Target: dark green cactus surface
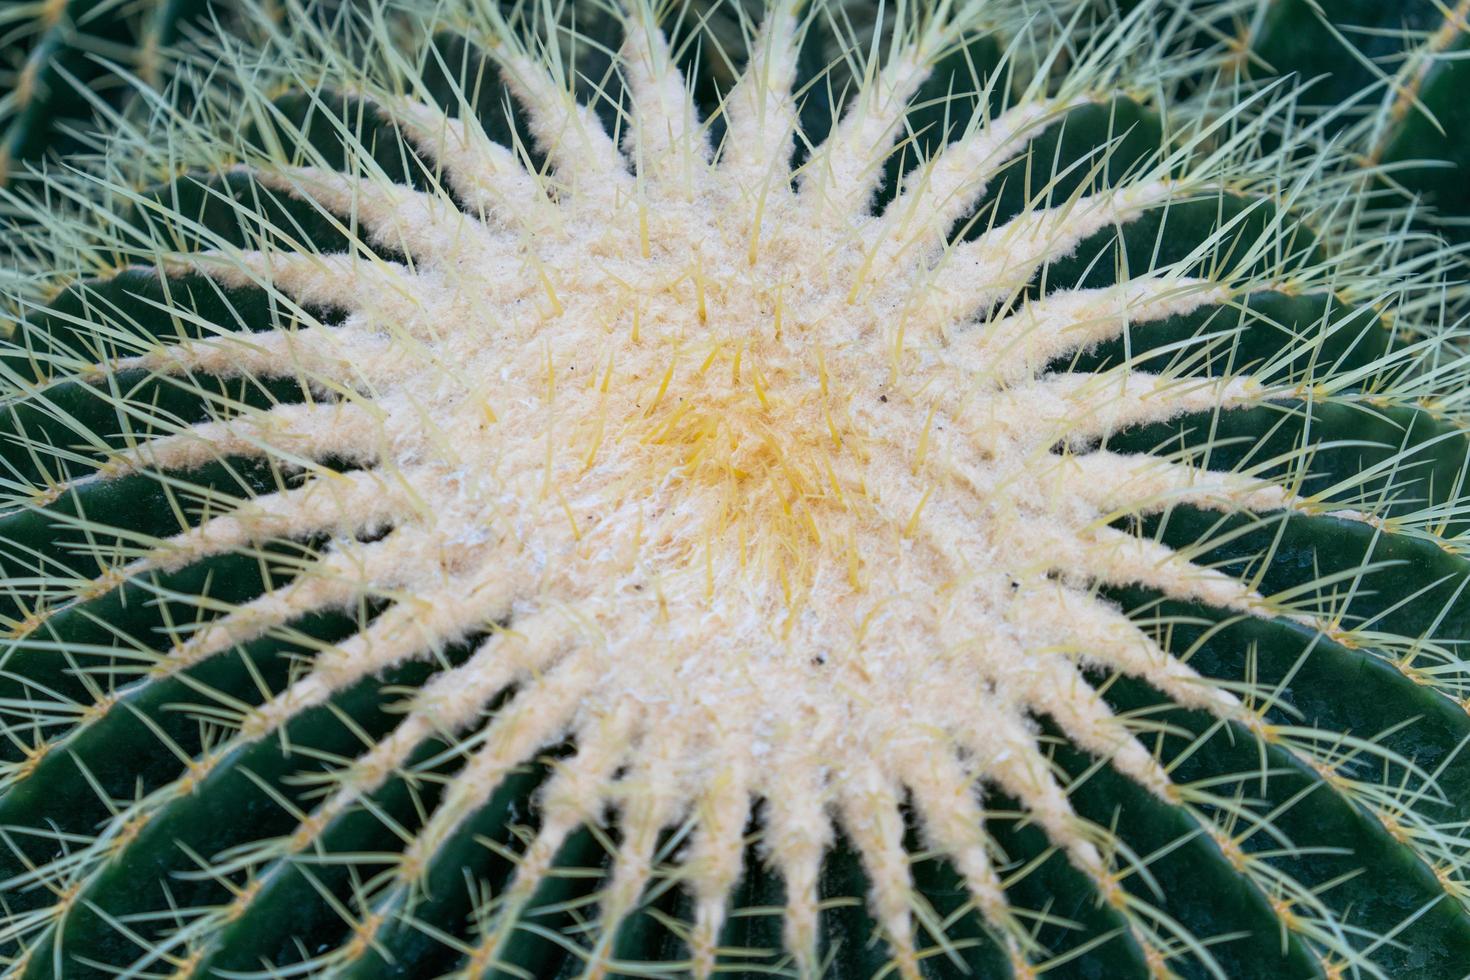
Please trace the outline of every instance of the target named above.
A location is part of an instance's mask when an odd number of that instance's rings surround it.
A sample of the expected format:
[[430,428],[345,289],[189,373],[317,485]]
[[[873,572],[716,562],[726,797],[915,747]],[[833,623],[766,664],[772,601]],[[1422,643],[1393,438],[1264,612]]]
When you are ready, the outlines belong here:
[[1420,217],[1447,237],[1462,242],[1470,238],[1470,115],[1464,94],[1470,90],[1470,5],[1460,0],[1325,0],[1252,0],[1242,3],[1187,2],[1175,5],[1199,18],[1201,44],[1228,36],[1241,75],[1261,82],[1290,74],[1311,86],[1302,102],[1319,110],[1342,111],[1340,127],[1358,130],[1354,142],[1367,161],[1389,166],[1384,179],[1421,198],[1428,211]]
[[1404,166],[1394,178],[1426,201],[1443,219],[1445,233],[1463,241],[1470,233],[1470,113],[1465,95],[1470,89],[1470,4],[1349,2],[1319,6],[1305,0],[1274,3],[1252,38],[1251,51],[1270,71],[1295,72],[1305,79],[1324,78],[1311,100],[1329,104],[1351,99],[1358,90],[1380,80],[1384,93],[1366,103],[1369,109],[1388,102],[1386,116],[1369,133],[1369,156],[1376,162]]
[[[702,120],[719,169],[764,132],[732,107],[767,21],[764,4],[373,4],[281,20],[240,2],[245,43],[201,48],[190,106],[114,121],[106,159],[5,197],[12,270],[0,281],[0,961],[7,976],[92,977],[1463,977],[1470,973],[1470,366],[1451,254],[1415,228],[1394,181],[1425,195],[1441,217],[1470,216],[1470,171],[1385,166],[1431,156],[1469,167],[1465,9],[1278,0],[1249,25],[1249,69],[1328,76],[1305,100],[1335,100],[1395,78],[1396,107],[1367,150],[1338,147],[1288,86],[1250,95],[1223,117],[1207,72],[1239,82],[1239,60],[1195,34],[1196,17],[1153,32],[1179,4],[1138,4],[1128,17],[1005,4],[772,4],[799,28],[792,35],[794,135],[742,193],[711,193],[691,213],[716,215],[686,242],[676,194],[647,220],[639,258],[637,202],[660,201],[657,117],[637,69],[640,35]],[[873,488],[871,511],[839,505],[815,479],[779,499],[812,534],[784,537],[781,510],[579,590],[532,581],[520,550],[487,551],[506,598],[442,626],[470,594],[501,586],[443,555],[421,576],[419,542],[479,555],[481,525],[457,525],[469,479],[438,456],[518,451],[546,472],[494,507],[525,507],[523,551],[593,564],[622,507],[652,500],[648,540],[701,481],[759,498],[764,456],[731,452],[729,466],[701,470],[716,426],[760,433],[794,468],[829,473],[838,499],[859,497],[845,465]],[[30,20],[0,16],[22,82],[2,104],[11,161],[66,152],[60,121],[90,115],[65,76],[98,82],[92,51],[138,70],[202,4],[39,4]],[[795,297],[805,282],[846,274],[845,249],[924,191],[917,175],[1034,105],[1003,151],[976,158],[930,251],[903,249],[879,284],[918,283],[877,316],[853,286],[766,320],[720,320],[766,272]],[[908,39],[952,16],[958,24],[861,154],[872,193],[833,220],[811,196],[847,118],[880,83]],[[744,629],[782,682],[640,688],[666,623],[704,622],[727,593],[790,625],[767,637],[731,612],[700,642],[681,640],[694,662]],[[995,653],[893,668],[951,638],[917,614],[900,622],[918,638],[866,654],[849,608],[868,612],[961,592],[973,582]],[[811,692],[811,712],[748,758],[694,752],[787,686]],[[549,608],[601,625],[493,681],[490,654],[546,629]],[[460,305],[417,325],[433,291],[474,290],[505,277],[537,291]],[[558,118],[516,54],[544,63],[593,114]],[[447,147],[465,130],[506,151],[484,170],[485,195]],[[631,463],[605,496],[576,490],[616,461],[679,450],[657,481]],[[822,246],[778,261],[745,245],[790,222]],[[901,577],[948,536],[965,569],[915,584]],[[470,266],[457,234],[516,242],[504,269]],[[577,167],[622,146],[627,193],[606,190]],[[325,412],[368,406],[373,437],[308,429]],[[811,809],[788,821],[784,792],[819,748]],[[1136,290],[1145,307],[1074,315],[1058,304]],[[619,249],[541,243],[607,225],[631,229]],[[775,185],[756,232],[740,231],[727,280],[718,248]],[[605,434],[575,406],[628,395]],[[1077,680],[1038,688],[1011,668],[1034,660]],[[513,201],[496,181],[508,163],[540,197]],[[1146,658],[1093,646],[1104,620]],[[417,235],[436,201],[459,232]],[[721,399],[702,429],[681,427],[700,398]],[[1038,541],[1033,552],[988,529],[1010,521]],[[676,346],[666,293],[691,311]],[[514,336],[516,317],[540,303],[532,339]],[[965,298],[943,322],[919,301]],[[808,882],[799,856],[808,837],[821,849]],[[682,696],[709,714],[660,714]],[[1036,759],[1026,778],[1009,776],[1016,755]],[[483,426],[459,409],[484,396]]]
[[210,0],[130,0],[36,0],[8,4],[0,14],[0,129],[0,182],[9,181],[28,164],[64,158],[88,145],[99,106],[121,107],[137,93],[131,78],[156,88],[164,81],[167,48],[179,41],[182,25],[206,20]]

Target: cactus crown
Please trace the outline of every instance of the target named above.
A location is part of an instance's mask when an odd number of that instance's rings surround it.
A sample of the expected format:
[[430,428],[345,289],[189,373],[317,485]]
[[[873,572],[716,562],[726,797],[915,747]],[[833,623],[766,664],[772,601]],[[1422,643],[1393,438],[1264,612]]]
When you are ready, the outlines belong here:
[[[1172,54],[1169,37],[1188,23],[1145,4],[1125,19],[1047,21],[1015,3],[892,4],[863,25],[840,3],[700,8],[632,0],[578,22],[548,3],[476,3],[257,18],[255,43],[216,42],[185,99],[160,99],[145,126],[124,123],[92,166],[46,180],[49,202],[10,201],[35,218],[10,284],[5,493],[10,761],[0,805],[16,866],[4,930],[18,971],[365,973],[422,960],[470,975],[573,961],[591,975],[753,968],[760,951],[735,939],[742,920],[779,920],[770,969],[811,976],[840,954],[905,977],[969,962],[1028,976],[1106,955],[1124,971],[1378,971],[1467,941],[1461,772],[1466,677],[1458,654],[1464,362],[1439,318],[1443,253],[1411,236],[1283,89],[1180,92],[1206,61]],[[1386,711],[1381,726],[1287,694],[1301,676],[1360,676]],[[866,921],[836,954],[830,931],[833,854],[857,856]],[[1231,908],[1161,887],[1177,851],[1231,883]],[[599,853],[605,872],[587,897],[547,898],[574,853]],[[662,962],[639,947],[638,928],[668,936]],[[924,861],[948,869],[949,892],[924,885]],[[118,768],[111,738],[148,756]],[[223,799],[250,817],[218,827]],[[1152,826],[1118,826],[1117,805]]]

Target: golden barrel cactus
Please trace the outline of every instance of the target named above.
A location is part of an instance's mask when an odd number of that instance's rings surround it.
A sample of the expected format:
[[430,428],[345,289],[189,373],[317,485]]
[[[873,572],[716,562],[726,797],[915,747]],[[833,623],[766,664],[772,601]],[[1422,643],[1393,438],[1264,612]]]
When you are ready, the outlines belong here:
[[1320,116],[1298,111],[1295,88],[1213,74],[1230,52],[1201,48],[1188,11],[1144,2],[1129,14],[1007,0],[552,3],[451,0],[341,7],[243,2],[241,31],[187,48],[177,89],[108,119],[106,140],[4,200],[12,225],[0,365],[0,718],[6,738],[0,780],[0,949],[16,977],[982,976],[1457,977],[1470,961],[1466,503],[1466,382],[1453,259]]

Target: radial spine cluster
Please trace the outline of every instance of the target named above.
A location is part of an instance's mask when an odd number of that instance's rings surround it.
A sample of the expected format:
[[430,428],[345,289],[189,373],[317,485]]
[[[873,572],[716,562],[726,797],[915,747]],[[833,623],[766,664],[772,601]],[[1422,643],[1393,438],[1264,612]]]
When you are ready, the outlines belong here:
[[[1149,20],[1140,15],[1080,43],[1031,52],[1037,80],[991,100],[885,189],[885,169],[932,66],[1016,11],[997,3],[897,4],[868,51],[857,50],[832,131],[815,141],[803,130],[797,60],[808,31],[836,5],[777,0],[747,23],[748,55],[713,113],[702,111],[665,29],[689,14],[627,0],[610,72],[621,92],[613,118],[576,98],[559,17],[531,6],[511,17],[489,2],[465,12],[525,120],[528,145],[496,143],[475,119],[366,72],[340,87],[365,113],[403,134],[425,172],[419,187],[388,180],[366,152],[342,170],[297,151],[239,147],[218,173],[317,207],[357,242],[345,253],[262,244],[167,250],[134,271],[268,293],[277,324],[119,350],[84,371],[100,387],[115,375],[301,380],[310,397],[156,432],[116,451],[87,483],[189,473],[226,460],[263,459],[293,478],[168,537],[137,539],[123,559],[13,627],[21,638],[73,603],[221,556],[258,554],[279,540],[312,541],[272,589],[178,628],[170,648],[143,664],[142,681],[167,680],[315,615],[374,609],[256,704],[221,699],[210,708],[218,737],[172,781],[119,805],[100,831],[30,877],[54,885],[55,903],[8,926],[33,957],[64,957],[70,903],[157,813],[250,746],[282,739],[291,723],[384,671],[471,642],[471,651],[403,695],[397,724],[331,769],[294,832],[200,864],[258,872],[230,905],[190,911],[168,941],[138,940],[138,964],[187,974],[210,964],[213,932],[248,915],[252,896],[435,744],[464,759],[393,863],[366,871],[349,942],[308,963],[345,970],[414,897],[443,847],[525,767],[561,745],[535,801],[537,824],[465,951],[465,975],[497,964],[570,836],[586,825],[616,824],[612,869],[576,940],[588,977],[616,972],[614,938],[667,866],[692,897],[686,971],[711,976],[750,844],[783,884],[782,941],[795,975],[821,972],[819,875],[839,832],[859,856],[893,975],[917,978],[935,930],[914,890],[906,827],[951,864],[1017,976],[1036,976],[1046,961],[1029,910],[1013,907],[1006,859],[984,830],[988,793],[1005,793],[1114,909],[1161,976],[1175,956],[1209,961],[1208,945],[1122,885],[1136,870],[1109,829],[1076,814],[1039,719],[1167,805],[1189,810],[1264,894],[1277,897],[1326,964],[1357,954],[1324,905],[1242,853],[1225,826],[1204,815],[1209,789],[1178,783],[1146,739],[1148,720],[1114,713],[1098,689],[1118,673],[1331,771],[1332,753],[1310,730],[1275,731],[1258,692],[1200,675],[1106,591],[1127,586],[1344,640],[1340,621],[1127,525],[1179,505],[1229,515],[1294,513],[1383,526],[1374,504],[1300,492],[1301,466],[1217,468],[1189,453],[1112,450],[1114,433],[1195,413],[1229,413],[1333,392],[1294,368],[1321,338],[1301,337],[1280,360],[1207,374],[1123,362],[1096,372],[1066,370],[1067,361],[1146,324],[1245,304],[1253,292],[1310,289],[1325,263],[1288,282],[1270,255],[1290,234],[1281,226],[1239,255],[1228,225],[1187,258],[1094,287],[1035,289],[1036,278],[1087,240],[1191,201],[1263,191],[1295,204],[1273,174],[1300,146],[1281,136],[1290,101],[1269,90],[1222,122],[1184,118],[1159,152],[1118,177],[1060,195],[1032,186],[1019,213],[998,219],[976,209],[1038,136],[1080,108],[1103,106],[1142,58]],[[148,221],[188,228],[188,215],[132,195]],[[1410,844],[1431,864],[1454,852],[1439,829]],[[1400,371],[1425,346],[1373,362],[1374,378]],[[41,505],[68,492],[65,483],[36,491]],[[1106,170],[1108,145],[1079,166]],[[104,702],[76,726],[102,723]]]

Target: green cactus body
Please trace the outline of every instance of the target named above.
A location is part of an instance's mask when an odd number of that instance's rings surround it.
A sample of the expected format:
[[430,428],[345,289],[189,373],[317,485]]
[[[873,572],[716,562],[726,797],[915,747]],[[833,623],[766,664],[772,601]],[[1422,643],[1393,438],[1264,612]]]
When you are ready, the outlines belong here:
[[6,93],[0,100],[0,184],[10,179],[27,163],[39,163],[48,152],[54,158],[81,148],[87,142],[68,130],[87,130],[99,103],[119,106],[134,92],[130,83],[117,69],[132,73],[150,86],[162,83],[163,49],[177,41],[182,24],[203,18],[209,0],[151,0],[145,3],[120,3],[109,0],[42,0],[12,4],[0,17],[0,71]]
[[[1410,189],[1423,194],[1444,216],[1443,226],[1447,235],[1462,241],[1470,237],[1470,183],[1465,179],[1470,172],[1470,113],[1463,94],[1470,89],[1470,30],[1465,27],[1468,8],[1463,3],[1455,31],[1445,31],[1435,36],[1436,51],[1415,71],[1412,80],[1414,99],[1394,104],[1394,126],[1381,134],[1374,152],[1384,164],[1415,165],[1404,170],[1403,181]],[[1421,106],[1428,110],[1415,112]]]
[[[1390,3],[1370,0],[1178,0],[1163,15],[1193,23],[1195,45],[1209,46],[1228,36],[1233,68],[1241,77],[1265,84],[1288,76],[1308,86],[1301,103],[1315,111],[1335,114],[1335,126],[1389,185],[1420,200],[1415,219],[1449,239],[1464,242],[1470,225],[1470,156],[1470,128],[1463,97],[1467,82],[1465,63],[1470,25],[1470,3],[1411,0]],[[1118,0],[1122,10],[1136,9],[1137,2]]]
[[1309,101],[1329,106],[1349,100],[1370,85],[1382,93],[1366,101],[1364,108],[1385,107],[1366,136],[1372,161],[1392,165],[1391,178],[1422,197],[1442,221],[1438,225],[1447,235],[1464,240],[1470,227],[1470,123],[1464,96],[1470,76],[1464,65],[1470,37],[1470,3],[1410,3],[1342,2],[1319,6],[1306,0],[1279,0],[1270,4],[1250,34],[1251,72],[1297,73],[1303,79],[1316,80]]
[[15,977],[556,977],[561,976],[1460,977],[1470,959],[1470,720],[1466,361],[1441,310],[1460,297],[1441,247],[1419,235],[1281,88],[1219,114],[1195,81],[1227,52],[1188,53],[1154,16],[1036,18],[1024,3],[687,5],[638,2],[572,11],[467,2],[277,17],[247,4],[253,39],[204,49],[192,94],[120,127],[97,169],[46,177],[44,197],[7,196],[17,228],[0,367],[0,722],[0,950]]

